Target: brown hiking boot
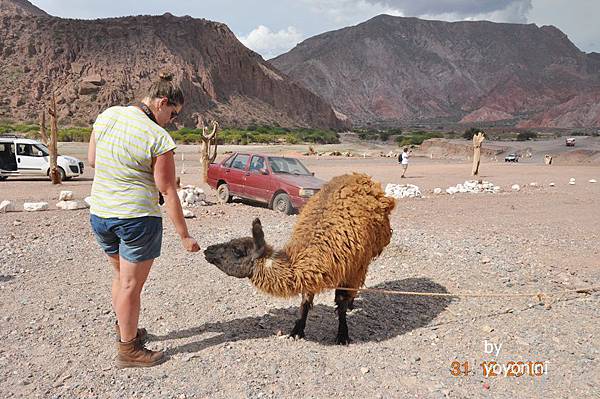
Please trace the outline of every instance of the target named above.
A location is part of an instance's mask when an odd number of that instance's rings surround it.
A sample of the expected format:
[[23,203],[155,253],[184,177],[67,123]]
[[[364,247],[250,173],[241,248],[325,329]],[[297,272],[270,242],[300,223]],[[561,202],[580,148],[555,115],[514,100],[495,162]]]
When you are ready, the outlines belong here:
[[[144,344],[147,342],[148,338],[148,334],[146,329],[144,328],[138,328],[137,331],[137,337],[140,338],[141,343]],[[119,328],[118,322],[115,323],[115,327],[116,337],[117,337],[116,341],[119,342],[121,341],[120,326]]]
[[146,349],[138,337],[128,342],[118,342],[118,353],[116,362],[117,368],[140,367],[152,367],[161,364],[166,359],[163,351],[153,351]]

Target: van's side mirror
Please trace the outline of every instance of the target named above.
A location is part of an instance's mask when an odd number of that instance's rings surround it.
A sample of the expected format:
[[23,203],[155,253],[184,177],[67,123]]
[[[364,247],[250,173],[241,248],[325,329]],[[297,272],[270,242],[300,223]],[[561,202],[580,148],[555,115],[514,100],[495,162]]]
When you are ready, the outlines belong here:
[[37,156],[40,157],[44,156],[44,153],[42,151],[38,150],[37,152]]

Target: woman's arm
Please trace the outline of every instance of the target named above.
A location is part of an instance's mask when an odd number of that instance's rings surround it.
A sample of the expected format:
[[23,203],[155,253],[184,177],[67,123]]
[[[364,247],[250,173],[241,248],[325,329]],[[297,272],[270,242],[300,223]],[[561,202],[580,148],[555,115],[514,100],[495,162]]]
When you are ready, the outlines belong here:
[[182,241],[184,248],[190,252],[196,252],[200,250],[198,243],[189,234],[178,195],[177,194],[175,170],[175,164],[173,151],[169,151],[155,158],[154,169],[154,177],[157,187],[162,194],[165,200],[165,206],[169,217]]
[[89,142],[88,151],[88,161],[89,165],[93,168],[95,168],[95,164],[96,146],[96,142],[95,135],[94,131],[92,131]]

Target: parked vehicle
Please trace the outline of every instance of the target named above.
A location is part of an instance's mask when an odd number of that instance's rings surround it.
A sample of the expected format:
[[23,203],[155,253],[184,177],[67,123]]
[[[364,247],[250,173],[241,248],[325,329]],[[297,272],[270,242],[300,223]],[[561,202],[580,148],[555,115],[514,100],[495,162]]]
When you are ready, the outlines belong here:
[[[22,176],[49,176],[49,150],[43,143],[33,140],[27,139],[14,135],[0,135],[0,180],[5,180],[9,177],[13,176],[17,177]],[[62,156],[59,155],[57,159],[58,170],[62,180],[67,180],[79,176],[84,173],[84,163],[74,157]]]
[[518,154],[514,153],[509,153],[505,158],[505,162],[517,162],[519,161],[519,157]]
[[568,146],[575,146],[575,142],[576,142],[575,138],[571,137],[565,139],[565,145]]
[[325,182],[317,178],[296,158],[239,152],[241,153],[234,153],[220,163],[210,165],[208,171],[208,184],[217,191],[219,201],[223,203],[229,202],[233,196],[249,199],[265,203],[272,209],[285,214],[290,214],[295,210],[299,209],[318,191]]

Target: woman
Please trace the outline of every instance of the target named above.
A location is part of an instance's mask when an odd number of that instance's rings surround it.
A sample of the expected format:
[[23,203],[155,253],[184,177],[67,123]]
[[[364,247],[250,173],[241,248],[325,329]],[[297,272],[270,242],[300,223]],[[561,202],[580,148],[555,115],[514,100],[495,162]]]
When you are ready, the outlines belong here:
[[164,198],[167,214],[173,223],[185,249],[190,252],[200,251],[198,244],[189,234],[176,190],[175,164],[173,151],[176,146],[164,127],[178,115],[184,103],[184,98],[181,89],[173,84],[171,75],[161,74],[159,80],[153,83],[141,103],[127,107],[117,106],[109,108],[100,114],[94,124],[88,152],[89,164],[96,169],[91,196],[91,225],[98,242],[107,255],[114,269],[112,287],[112,305],[117,317],[116,331],[119,338],[117,361],[117,367],[150,367],[161,363],[164,359],[164,352],[150,351],[144,347],[147,333],[145,329],[138,329],[140,306],[140,295],[154,260],[160,255],[162,236],[162,220],[158,201],[160,192]]

